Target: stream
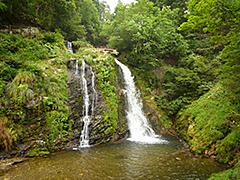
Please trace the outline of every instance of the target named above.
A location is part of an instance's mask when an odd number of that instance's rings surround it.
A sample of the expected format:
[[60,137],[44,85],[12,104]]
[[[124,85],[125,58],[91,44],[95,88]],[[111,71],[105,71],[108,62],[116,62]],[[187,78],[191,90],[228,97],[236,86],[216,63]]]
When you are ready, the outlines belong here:
[[20,164],[16,164],[13,169],[3,176],[0,179],[18,180],[49,179],[81,179],[88,180],[92,179],[96,180],[111,179],[144,179],[177,180],[203,180],[208,178],[212,173],[216,173],[225,170],[227,167],[218,163],[212,159],[202,158],[199,156],[193,155],[177,138],[168,136],[159,137],[162,143],[154,144],[146,144],[129,141],[122,142],[97,146],[89,148],[82,148],[78,151],[64,151],[47,157],[31,158],[27,161]]

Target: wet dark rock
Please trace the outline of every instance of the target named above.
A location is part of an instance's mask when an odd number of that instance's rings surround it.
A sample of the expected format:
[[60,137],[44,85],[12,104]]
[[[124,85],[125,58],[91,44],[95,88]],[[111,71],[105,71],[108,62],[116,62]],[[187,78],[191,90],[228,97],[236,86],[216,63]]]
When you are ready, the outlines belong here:
[[[104,113],[107,112],[109,113],[107,108],[108,104],[103,96],[101,91],[97,89],[96,91],[97,95],[97,100],[94,104],[94,116],[91,117],[89,127],[88,125],[89,133],[89,139],[90,137],[89,143],[92,145],[110,142],[119,140],[125,138],[127,133],[126,119],[125,117],[124,96],[118,91],[119,105],[118,129],[115,133],[105,134],[104,131],[112,125],[104,123]],[[76,60],[72,60],[68,63],[69,73],[69,78],[68,85],[69,99],[68,103],[70,108],[70,114],[69,119],[73,119],[75,123],[74,124],[73,129],[74,133],[73,138],[79,140],[83,126],[82,118],[84,117],[83,110],[83,90],[81,86],[82,82],[80,77],[81,73],[81,65],[79,64],[78,71],[76,75]],[[95,95],[92,89],[92,76],[90,68],[86,63],[85,73],[85,77],[87,81],[89,99],[91,103]],[[90,104],[88,112],[92,112],[92,107]],[[95,86],[95,87],[99,87],[98,86],[97,80]],[[78,130],[78,132],[74,131]]]

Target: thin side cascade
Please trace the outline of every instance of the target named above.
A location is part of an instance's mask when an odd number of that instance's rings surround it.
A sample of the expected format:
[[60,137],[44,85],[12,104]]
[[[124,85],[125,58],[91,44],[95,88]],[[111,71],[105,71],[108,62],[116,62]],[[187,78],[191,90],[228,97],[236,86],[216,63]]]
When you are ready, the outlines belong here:
[[90,120],[90,116],[88,115],[89,107],[89,101],[90,103],[89,97],[87,85],[87,81],[85,77],[85,69],[86,65],[84,60],[82,58],[82,68],[81,66],[82,73],[81,77],[82,81],[83,97],[83,103],[84,101],[83,110],[83,117],[82,121],[84,122],[83,130],[82,128],[80,139],[80,148],[85,147],[89,147],[89,138],[88,127]]
[[134,141],[144,143],[163,143],[167,142],[165,140],[161,140],[158,135],[157,136],[151,127],[150,127],[147,119],[144,115],[142,108],[143,106],[141,101],[140,100],[140,93],[138,92],[134,83],[134,77],[132,76],[130,71],[127,66],[126,66],[120,62],[116,59],[115,60],[117,64],[118,64],[122,71],[124,79],[124,87],[125,91],[124,91],[127,101],[127,116],[128,124],[130,132],[130,138],[127,140]]
[[[83,104],[84,102],[83,109],[83,118],[82,120],[84,124],[83,127],[82,132],[81,130],[80,143],[79,148],[90,147],[89,142],[89,133],[88,126],[90,122],[91,117],[94,115],[94,110],[95,100],[97,103],[97,93],[95,87],[95,75],[92,69],[92,67],[89,67],[90,71],[91,71],[92,79],[91,79],[93,95],[92,98],[92,109],[91,116],[89,116],[89,112],[90,100],[88,92],[87,81],[85,77],[85,72],[86,64],[84,60],[82,58],[82,65],[81,69],[82,73],[81,75],[83,94]],[[79,68],[78,64],[79,60],[77,58],[76,60],[75,71],[75,75],[78,76],[79,72]],[[69,52],[73,53],[72,47],[72,43],[71,42],[67,42],[67,48]],[[78,148],[73,148],[73,150],[78,150]]]
[[73,53],[72,44],[71,42],[67,42],[67,48],[69,52]]

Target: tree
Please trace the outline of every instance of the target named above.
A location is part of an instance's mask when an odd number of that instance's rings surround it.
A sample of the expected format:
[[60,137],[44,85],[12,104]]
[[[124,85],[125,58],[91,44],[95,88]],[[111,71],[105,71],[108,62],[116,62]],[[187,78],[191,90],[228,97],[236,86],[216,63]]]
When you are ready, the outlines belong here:
[[109,22],[108,26],[105,27],[105,34],[110,34],[109,46],[113,47],[117,49],[122,53],[127,53],[131,54],[131,58],[128,58],[130,64],[135,65],[141,66],[145,66],[145,68],[151,68],[157,65],[158,59],[162,59],[168,57],[172,55],[180,56],[184,55],[188,46],[181,35],[176,32],[177,24],[175,20],[175,16],[177,15],[177,9],[173,11],[165,6],[161,11],[158,7],[154,7],[153,3],[146,0],[140,0],[135,4],[125,5],[119,4],[116,8],[114,17],[112,22]]
[[0,9],[1,9],[0,13],[1,21],[2,19],[1,25],[7,25],[12,24],[10,25],[21,23],[24,21],[28,21],[29,19],[28,12],[27,14],[28,8],[28,4],[27,0],[2,0],[0,4]]
[[102,1],[101,4],[101,20],[104,21],[110,20],[112,16],[111,13],[110,7],[107,3],[106,1]]
[[95,6],[91,0],[86,0],[82,1],[78,0],[54,0],[56,1],[48,0],[3,0],[0,5],[0,13],[2,20],[2,25],[31,25],[40,27],[45,30],[52,31],[59,29],[65,35],[68,40],[84,39],[87,35],[91,43],[93,41],[93,37],[98,36],[94,33],[99,25],[99,17],[96,10]]
[[86,35],[87,41],[88,41],[95,46],[98,40],[100,24],[100,18],[97,10],[92,0],[86,0],[80,1],[82,0],[76,0],[76,4],[81,14],[81,25],[85,25],[84,26],[86,30]]
[[204,33],[212,33],[212,40],[215,42],[221,42],[225,44],[223,51],[221,51],[220,56],[225,63],[222,67],[222,73],[220,77],[222,78],[225,85],[230,91],[234,93],[234,97],[235,101],[240,102],[240,60],[239,62],[240,48],[240,1],[231,0],[227,1],[221,0],[193,0],[188,3],[189,7],[188,11],[191,12],[187,15],[188,21],[183,23],[178,30],[189,30],[203,28]]
[[164,7],[168,7],[169,6],[172,10],[175,9],[179,9],[178,14],[177,18],[176,16],[179,25],[185,21],[186,21],[185,15],[187,8],[187,2],[184,0],[151,0],[155,5],[161,9]]

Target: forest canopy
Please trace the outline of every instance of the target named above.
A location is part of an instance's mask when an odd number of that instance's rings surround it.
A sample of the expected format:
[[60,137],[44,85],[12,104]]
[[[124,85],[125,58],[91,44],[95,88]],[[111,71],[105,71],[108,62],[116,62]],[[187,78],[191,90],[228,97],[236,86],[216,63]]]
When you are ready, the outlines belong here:
[[3,27],[7,25],[30,25],[39,27],[44,30],[49,31],[54,31],[57,29],[61,31],[69,41],[80,39],[84,39],[95,45],[99,43],[100,23],[102,19],[102,11],[107,8],[107,5],[96,0],[56,0],[57,1],[47,0],[3,0],[0,4],[0,14],[1,26]]

